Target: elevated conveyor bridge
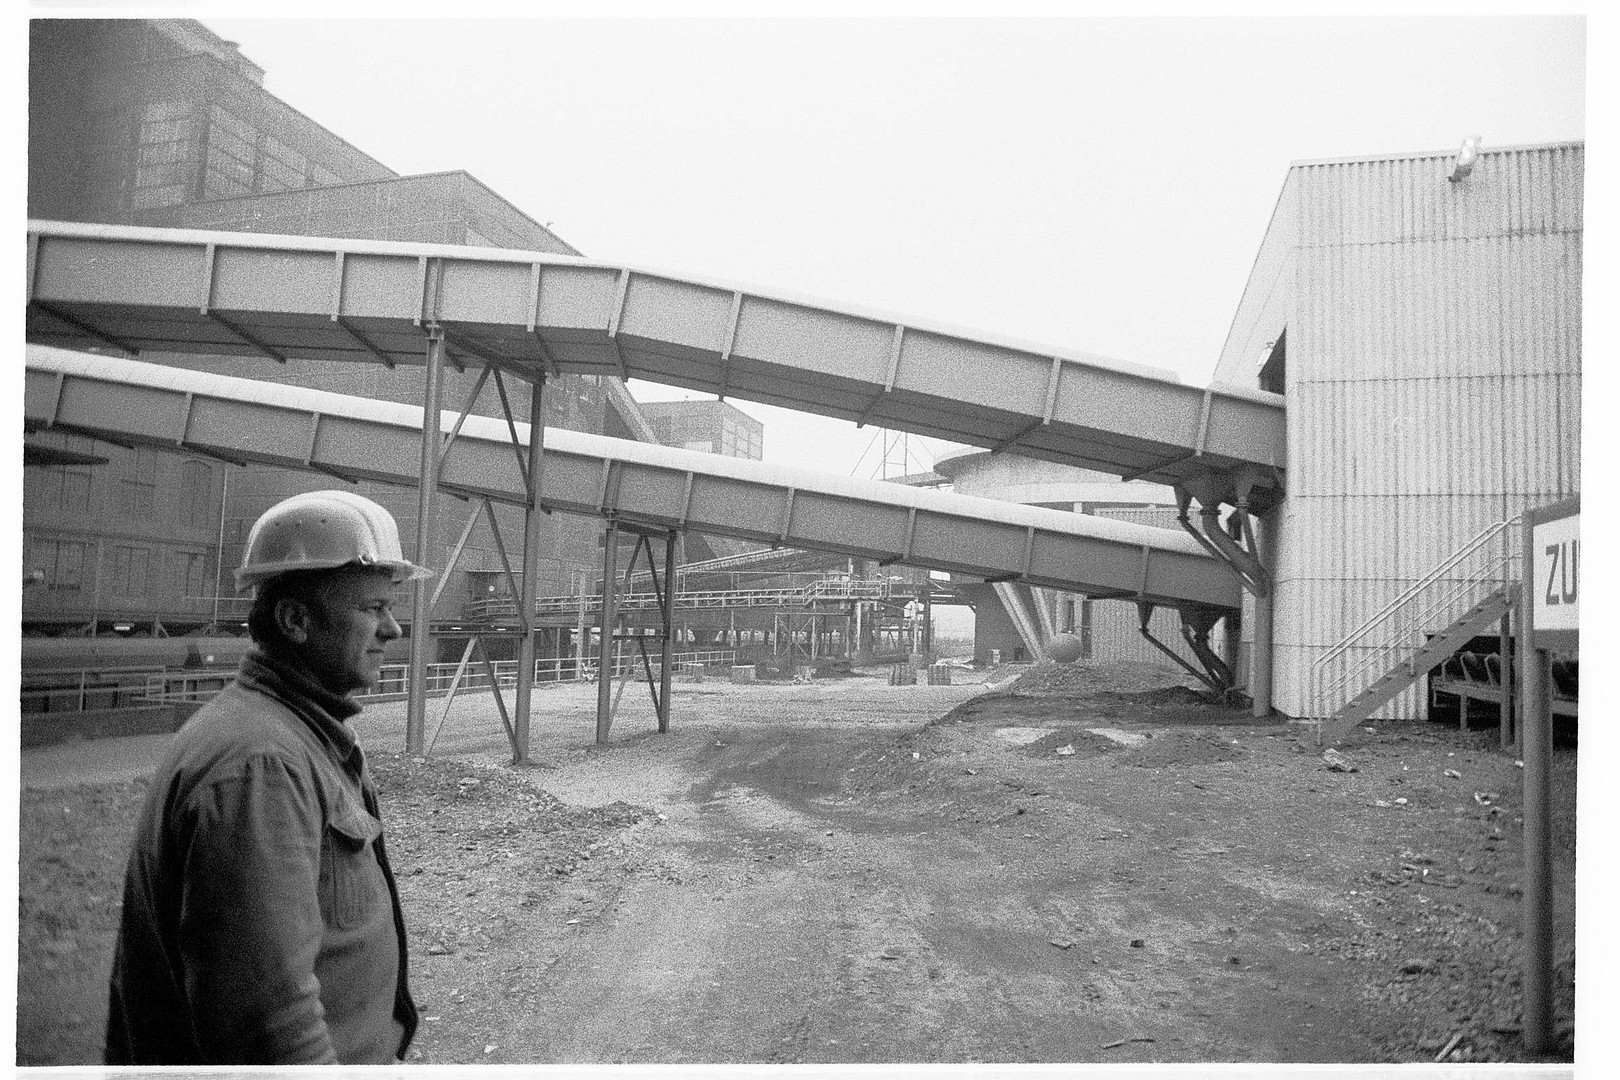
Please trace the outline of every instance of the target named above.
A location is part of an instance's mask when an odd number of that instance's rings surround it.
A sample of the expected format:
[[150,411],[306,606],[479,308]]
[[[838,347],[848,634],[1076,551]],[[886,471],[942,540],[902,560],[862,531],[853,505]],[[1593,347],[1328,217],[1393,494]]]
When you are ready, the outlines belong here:
[[[1268,585],[1247,520],[1281,500],[1286,434],[1281,396],[1236,388],[1184,386],[1169,373],[721,282],[592,260],[495,249],[33,221],[27,234],[27,335],[33,343],[64,347],[424,366],[424,412],[440,414],[439,371],[448,363],[531,384],[530,414],[537,415],[546,376],[569,372],[645,379],[1175,485],[1195,548],[1236,568],[1244,585],[1261,597]],[[260,460],[417,486],[420,527],[429,527],[438,486],[526,507],[522,573],[538,572],[533,514],[558,507],[660,530],[686,528],[1110,595],[1140,597],[1181,607],[1236,607],[1232,581],[1192,550],[1007,517],[1027,512],[989,501],[973,512],[918,504],[893,485],[857,495],[831,481],[775,480],[645,458],[651,447],[616,449],[531,433],[526,451],[508,414],[509,444],[421,432],[415,471],[405,421],[383,455],[352,440],[376,418],[328,413],[300,404],[285,409],[263,448],[216,435],[228,460]],[[188,393],[126,386],[131,427],[142,428],[140,399],[167,397],[169,446],[203,446],[200,414],[173,404]],[[265,387],[234,403],[237,414],[275,406],[282,387]],[[860,536],[836,519],[847,499],[866,506]],[[1224,533],[1215,513],[1224,502],[1239,508],[1243,527]],[[421,695],[413,688],[408,745],[421,743]],[[526,744],[527,685],[519,682],[517,744]],[[426,668],[426,634],[412,639],[415,667]],[[286,414],[302,411],[308,427],[295,434]],[[421,588],[412,620],[430,622]],[[1199,500],[1202,531],[1186,516],[1193,498]],[[469,436],[482,425],[465,413],[457,423]],[[532,655],[533,626],[525,626],[524,649]]]
[[1183,386],[1168,372],[900,319],[892,315],[601,261],[497,249],[35,221],[28,224],[27,339],[61,347],[314,359],[421,366],[426,327],[441,327],[451,361],[530,375],[569,372],[637,378],[981,446],[1171,485],[1215,471],[1254,468],[1259,489],[1279,486],[1286,455],[1281,396],[1236,388]]
[[[1149,600],[1169,606],[1239,607],[1239,583],[1190,538],[1169,530],[1023,505],[788,469],[764,463],[549,428],[539,498],[541,507],[609,517],[624,525],[659,530],[693,530],[1087,593]],[[24,422],[36,429],[55,428],[118,442],[407,486],[417,484],[414,454],[424,415],[420,407],[87,354],[31,347],[27,365]],[[506,423],[492,418],[441,413],[440,431],[460,430],[446,447],[438,486],[464,496],[521,504],[525,489]],[[528,439],[527,425],[518,424],[519,441]]]

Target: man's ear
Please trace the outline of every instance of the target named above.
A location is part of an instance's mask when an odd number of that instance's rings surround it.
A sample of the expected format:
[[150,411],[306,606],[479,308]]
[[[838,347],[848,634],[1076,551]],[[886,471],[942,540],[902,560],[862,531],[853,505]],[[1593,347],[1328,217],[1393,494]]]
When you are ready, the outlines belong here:
[[309,637],[313,620],[309,606],[301,599],[283,596],[277,602],[274,609],[274,622],[284,639],[293,644],[305,644]]

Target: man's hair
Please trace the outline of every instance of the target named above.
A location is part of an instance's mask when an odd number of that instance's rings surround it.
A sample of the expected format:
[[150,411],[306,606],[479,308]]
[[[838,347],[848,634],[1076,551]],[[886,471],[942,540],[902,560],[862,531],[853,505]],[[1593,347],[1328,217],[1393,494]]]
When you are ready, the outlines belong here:
[[290,599],[303,604],[318,618],[325,618],[320,593],[338,571],[328,569],[284,573],[263,581],[257,586],[248,618],[249,638],[269,651],[282,651],[293,645],[285,637],[276,621],[276,610],[282,599]]

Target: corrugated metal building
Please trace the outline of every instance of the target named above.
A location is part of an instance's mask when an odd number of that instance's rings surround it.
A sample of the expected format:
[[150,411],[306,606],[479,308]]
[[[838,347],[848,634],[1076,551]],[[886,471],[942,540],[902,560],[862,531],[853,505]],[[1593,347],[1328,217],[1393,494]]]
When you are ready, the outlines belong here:
[[[1465,176],[1456,151],[1295,163],[1290,169],[1218,364],[1216,380],[1285,393],[1288,421],[1288,496],[1268,522],[1276,588],[1273,705],[1288,716],[1310,716],[1311,667],[1316,658],[1482,530],[1526,510],[1579,492],[1583,143],[1484,149]],[[1376,715],[1411,718],[1425,709],[1421,689],[1415,686]]]

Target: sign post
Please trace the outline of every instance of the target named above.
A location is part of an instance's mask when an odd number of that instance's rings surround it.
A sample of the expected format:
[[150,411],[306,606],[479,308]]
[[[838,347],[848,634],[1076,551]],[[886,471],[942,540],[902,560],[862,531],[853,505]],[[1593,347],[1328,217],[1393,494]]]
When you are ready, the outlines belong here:
[[1524,591],[1521,695],[1523,783],[1524,875],[1524,999],[1522,1025],[1526,1050],[1534,1055],[1548,1053],[1552,1040],[1551,995],[1553,945],[1551,857],[1550,766],[1552,748],[1550,651],[1578,651],[1579,593],[1579,496],[1527,512],[1524,521]]

